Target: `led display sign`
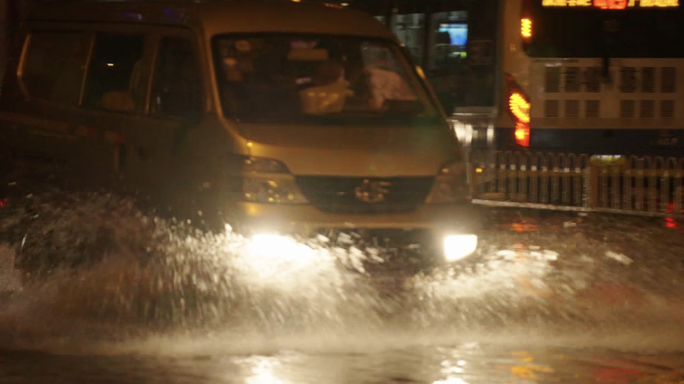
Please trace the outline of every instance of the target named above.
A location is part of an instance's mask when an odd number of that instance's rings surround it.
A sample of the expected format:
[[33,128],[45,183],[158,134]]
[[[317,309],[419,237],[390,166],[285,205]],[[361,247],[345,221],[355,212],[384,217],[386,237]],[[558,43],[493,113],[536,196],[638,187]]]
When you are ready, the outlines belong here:
[[679,7],[679,0],[542,0],[542,7],[590,7],[602,9],[618,10],[632,8],[651,8],[658,7],[662,8],[673,7]]

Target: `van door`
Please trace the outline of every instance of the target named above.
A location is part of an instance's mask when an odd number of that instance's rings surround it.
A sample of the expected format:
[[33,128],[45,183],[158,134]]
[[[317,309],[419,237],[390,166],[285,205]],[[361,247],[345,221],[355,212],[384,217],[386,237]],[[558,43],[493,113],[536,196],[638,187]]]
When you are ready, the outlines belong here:
[[126,155],[122,163],[127,173],[136,173],[141,178],[155,200],[173,206],[177,205],[179,197],[188,186],[182,171],[186,168],[184,155],[189,136],[201,118],[204,111],[204,106],[197,41],[193,34],[188,30],[178,29],[168,29],[154,37],[154,55],[153,70],[149,85],[149,95],[146,111],[137,130],[127,133]]
[[74,117],[73,123],[76,135],[87,141],[78,157],[82,159],[81,169],[90,181],[100,185],[104,183],[115,188],[121,186],[121,159],[125,146],[126,136],[132,131],[139,130],[144,109],[151,58],[151,35],[142,29],[126,25],[124,31],[118,26],[95,26],[97,30],[90,56],[84,89],[81,98],[81,113]]

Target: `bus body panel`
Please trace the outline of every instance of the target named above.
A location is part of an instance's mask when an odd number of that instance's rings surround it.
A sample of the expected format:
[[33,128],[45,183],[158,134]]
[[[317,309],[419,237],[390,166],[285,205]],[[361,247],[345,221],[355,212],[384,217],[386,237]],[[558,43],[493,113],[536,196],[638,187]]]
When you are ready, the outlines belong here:
[[[684,98],[684,58],[647,58],[601,57],[579,58],[557,57],[532,57],[527,54],[521,36],[521,19],[523,15],[523,0],[503,1],[502,44],[502,76],[500,113],[496,123],[493,145],[497,150],[523,150],[601,154],[680,156],[684,153],[684,116],[681,111]],[[529,146],[520,146],[515,139],[515,123],[508,106],[509,85],[505,76],[510,76],[525,94],[531,106]],[[578,38],[577,44],[583,44]]]

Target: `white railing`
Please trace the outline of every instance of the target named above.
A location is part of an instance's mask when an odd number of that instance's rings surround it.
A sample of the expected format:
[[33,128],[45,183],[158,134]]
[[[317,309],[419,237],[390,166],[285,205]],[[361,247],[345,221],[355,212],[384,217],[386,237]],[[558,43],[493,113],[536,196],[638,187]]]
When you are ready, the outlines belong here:
[[669,215],[684,214],[682,203],[682,170],[684,166],[684,158],[640,157],[609,156],[591,157],[584,155],[522,152],[475,152],[470,155],[472,195],[475,202],[483,204],[500,205],[532,206],[553,209],[609,211],[658,215]]

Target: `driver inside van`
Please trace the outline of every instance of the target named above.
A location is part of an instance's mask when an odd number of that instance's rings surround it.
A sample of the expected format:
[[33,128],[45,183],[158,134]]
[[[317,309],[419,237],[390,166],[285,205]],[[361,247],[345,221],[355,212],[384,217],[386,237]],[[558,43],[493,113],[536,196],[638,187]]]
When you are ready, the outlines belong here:
[[141,75],[141,60],[138,60],[133,66],[129,81],[128,88],[124,90],[115,90],[107,92],[101,98],[100,104],[103,109],[120,112],[131,112],[135,110],[135,105],[134,96],[139,86]]
[[302,104],[303,113],[315,115],[334,113],[341,113],[344,109],[346,98],[353,96],[353,92],[349,88],[349,82],[345,80],[345,71],[343,65],[331,60],[326,60],[317,65],[312,78],[312,86],[300,91],[300,97]]

